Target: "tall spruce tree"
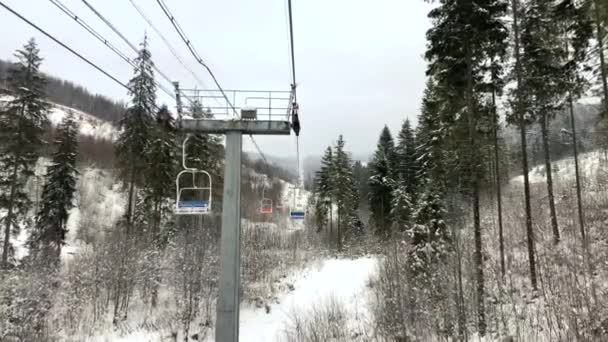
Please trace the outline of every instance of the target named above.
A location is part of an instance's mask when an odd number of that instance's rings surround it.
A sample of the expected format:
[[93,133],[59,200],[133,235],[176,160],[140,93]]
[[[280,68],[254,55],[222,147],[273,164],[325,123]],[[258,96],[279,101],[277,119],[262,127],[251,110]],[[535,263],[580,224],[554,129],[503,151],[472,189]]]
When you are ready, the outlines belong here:
[[413,247],[410,253],[410,266],[416,275],[425,274],[428,281],[433,278],[432,272],[433,264],[447,256],[450,250],[450,234],[444,219],[446,211],[440,189],[433,182],[428,182],[424,185],[424,189],[420,196],[420,200],[412,214],[412,223],[407,232]]
[[360,200],[359,204],[360,208],[367,208],[368,201],[367,200],[369,192],[369,186],[368,182],[369,178],[369,170],[368,166],[363,164],[361,161],[358,160],[353,163],[353,175],[355,179],[357,186],[357,190],[359,194]]
[[315,192],[317,196],[317,200],[315,203],[317,227],[318,231],[321,231],[326,224],[332,225],[331,218],[331,211],[333,206],[332,185],[333,152],[331,147],[328,146],[321,160],[321,166],[320,170],[316,172],[314,186]]
[[516,83],[516,87],[511,91],[513,99],[511,104],[513,109],[512,115],[507,116],[507,120],[516,124],[519,129],[521,150],[522,170],[524,181],[524,198],[525,218],[526,238],[530,279],[532,288],[535,292],[537,289],[537,281],[534,239],[534,234],[532,226],[529,173],[528,158],[527,126],[532,122],[528,118],[525,107],[525,95],[523,89],[523,74],[521,44],[521,28],[520,24],[522,12],[519,0],[511,0],[511,10],[513,18],[512,22],[513,40],[513,55],[515,60],[514,71]]
[[420,179],[422,179],[421,183],[429,181],[439,185],[441,189],[445,184],[445,170],[442,164],[443,160],[443,153],[442,146],[444,143],[444,133],[445,127],[441,125],[440,111],[441,105],[441,101],[438,95],[437,86],[431,76],[427,82],[422,101],[422,106],[418,121],[416,136],[416,152],[418,168],[416,176]]
[[390,236],[391,218],[392,194],[395,188],[397,171],[396,169],[397,159],[395,149],[394,141],[389,129],[386,125],[382,131],[372,160],[370,164],[369,195],[369,205],[371,213],[371,219],[377,235],[386,237]]
[[353,226],[357,217],[357,210],[359,199],[355,182],[352,171],[352,161],[345,149],[345,142],[342,135],[340,135],[334,149],[333,158],[333,165],[331,175],[332,192],[337,211],[337,246],[340,251],[342,247],[342,240],[348,226]]
[[134,220],[139,226],[146,227],[141,230],[147,230],[147,251],[145,267],[146,274],[143,285],[144,289],[143,293],[150,293],[150,302],[152,307],[156,307],[158,302],[158,290],[160,282],[160,254],[166,245],[174,227],[171,217],[175,182],[177,171],[178,161],[176,139],[173,119],[166,105],[162,105],[155,115],[157,124],[151,126],[150,142],[146,157],[148,162],[151,166],[146,175],[146,181],[142,188],[141,200],[136,203]]
[[480,216],[480,179],[483,175],[480,163],[480,140],[478,134],[479,123],[484,121],[482,117],[483,111],[479,110],[480,89],[481,81],[487,72],[486,63],[497,46],[506,44],[507,33],[502,20],[506,13],[507,6],[503,0],[466,1],[462,0],[440,0],[438,6],[432,10],[429,15],[434,24],[427,34],[428,46],[426,56],[429,61],[428,74],[434,76],[438,84],[444,89],[449,89],[444,95],[444,106],[451,109],[451,114],[443,118],[443,124],[449,125],[453,137],[457,141],[465,137],[468,143],[457,150],[455,155],[462,158],[466,163],[463,169],[463,180],[467,186],[472,200],[475,249],[474,260],[476,279],[477,325],[481,336],[485,335],[486,328],[484,299],[485,295],[482,250],[482,234]]
[[147,174],[147,179],[144,191],[145,201],[148,205],[151,211],[152,232],[153,240],[158,242],[161,223],[167,220],[172,208],[166,199],[174,197],[174,185],[178,164],[177,150],[175,132],[169,127],[174,127],[173,119],[166,105],[162,105],[156,114],[157,122],[163,122],[167,124],[163,125],[156,125],[152,126],[150,145],[147,154],[148,164],[152,166]]
[[397,163],[398,179],[404,186],[411,200],[414,199],[416,192],[417,179],[416,175],[418,170],[416,154],[416,145],[414,131],[408,118],[406,119],[403,124],[398,136],[398,144],[396,148],[398,160]]
[[571,72],[563,68],[566,52],[562,37],[563,30],[560,26],[560,22],[556,16],[556,2],[552,0],[529,0],[524,9],[525,14],[522,19],[521,32],[522,54],[521,58],[523,77],[521,86],[523,90],[526,109],[532,119],[537,121],[541,130],[541,137],[545,167],[546,182],[554,243],[558,243],[560,239],[560,233],[556,213],[550,145],[549,140],[549,124],[558,111],[562,110],[568,90],[568,81],[571,76]]
[[391,216],[393,228],[390,233],[403,232],[405,231],[410,227],[413,203],[407,188],[404,183],[397,183],[392,193]]
[[38,152],[42,144],[41,138],[44,128],[48,124],[47,115],[49,106],[45,99],[45,79],[39,70],[42,60],[35,40],[31,39],[23,48],[16,51],[15,55],[17,61],[8,72],[7,85],[14,96],[5,107],[0,109],[0,164],[2,171],[0,175],[0,209],[6,210],[6,214],[1,220],[4,230],[1,266],[5,268],[9,262],[10,237],[12,233],[16,233],[19,226],[19,220],[25,218],[31,204],[25,189],[28,178],[34,175],[34,167],[39,156]]
[[[440,109],[441,100],[438,96],[437,88],[432,78],[428,81],[423,98],[422,109],[418,119],[419,124],[417,138],[418,144],[417,148],[420,165],[418,176],[420,180],[419,189],[420,198],[412,209],[410,224],[407,231],[412,245],[412,263],[411,267],[415,272],[430,275],[425,266],[430,266],[428,257],[433,259],[436,253],[426,248],[432,245],[443,245],[450,240],[447,233],[447,229],[444,222],[445,210],[443,202],[447,174],[444,169],[445,141],[445,127],[441,126]],[[444,245],[442,251],[447,250]]]
[[36,230],[31,237],[32,247],[43,254],[40,256],[50,261],[59,262],[61,253],[61,249],[64,244],[67,231],[66,225],[68,218],[68,212],[72,208],[78,173],[76,166],[78,150],[78,125],[70,111],[63,119],[59,126],[54,144],[56,149],[53,154],[51,163],[47,168],[41,199],[41,206],[36,218]]
[[585,225],[585,220],[582,196],[582,188],[578,154],[577,129],[575,123],[575,117],[574,100],[580,98],[586,88],[587,83],[584,78],[583,72],[588,55],[589,44],[593,34],[592,22],[588,16],[590,3],[572,0],[562,0],[558,3],[555,14],[563,31],[562,36],[565,47],[565,53],[563,67],[567,76],[568,100],[568,108],[570,116],[570,123],[574,162],[577,206],[578,222],[584,254],[583,258],[591,285],[592,299],[597,300],[593,276],[594,268],[590,259],[592,254],[589,247]]
[[130,233],[133,222],[135,201],[137,197],[137,188],[141,186],[146,176],[146,172],[150,170],[148,163],[148,155],[153,129],[156,98],[156,84],[154,78],[153,64],[146,37],[143,42],[135,60],[134,76],[128,84],[129,88],[130,103],[123,117],[119,122],[120,134],[116,143],[116,155],[121,176],[126,183],[128,188],[127,206],[125,214],[125,220],[128,234]]

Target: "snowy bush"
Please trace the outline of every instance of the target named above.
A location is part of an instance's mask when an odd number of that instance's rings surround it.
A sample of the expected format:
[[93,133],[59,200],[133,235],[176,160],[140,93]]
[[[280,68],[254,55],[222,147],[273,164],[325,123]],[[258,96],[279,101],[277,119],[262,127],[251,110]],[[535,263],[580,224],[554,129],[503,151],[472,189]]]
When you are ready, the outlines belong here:
[[315,304],[312,309],[302,311],[295,309],[289,313],[289,323],[285,326],[282,342],[326,342],[369,341],[369,336],[365,335],[365,329],[359,326],[353,326],[351,314],[340,300],[331,296]]
[[53,339],[54,332],[48,328],[48,321],[50,317],[53,301],[57,288],[58,279],[53,268],[29,266],[12,270],[2,275],[2,282],[0,282],[0,326],[0,341],[47,341]]

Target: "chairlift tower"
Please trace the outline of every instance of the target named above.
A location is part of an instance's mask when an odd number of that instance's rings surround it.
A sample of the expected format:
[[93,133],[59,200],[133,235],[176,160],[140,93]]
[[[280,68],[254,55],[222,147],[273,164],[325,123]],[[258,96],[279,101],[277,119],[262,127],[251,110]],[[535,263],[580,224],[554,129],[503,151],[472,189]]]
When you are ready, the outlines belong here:
[[[175,83],[179,118],[177,129],[185,133],[220,134],[226,136],[222,220],[220,250],[220,272],[215,335],[215,342],[237,342],[239,337],[240,272],[241,262],[240,258],[241,236],[241,163],[243,135],[291,135],[292,128],[298,136],[300,126],[297,113],[297,105],[294,100],[294,88],[290,91],[258,91],[224,90],[223,94],[218,90],[193,90],[179,89],[179,84]],[[208,118],[196,119],[182,111],[180,93],[200,101],[209,112]]]

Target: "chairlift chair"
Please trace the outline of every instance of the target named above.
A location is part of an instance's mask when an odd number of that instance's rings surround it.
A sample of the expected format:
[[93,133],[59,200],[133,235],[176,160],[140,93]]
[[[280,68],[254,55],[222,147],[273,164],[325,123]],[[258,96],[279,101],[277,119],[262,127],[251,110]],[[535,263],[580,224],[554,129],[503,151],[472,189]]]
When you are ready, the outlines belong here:
[[[300,188],[299,186],[295,186],[291,189],[295,190],[293,192],[293,204],[290,208],[290,218],[293,220],[301,220],[305,218],[305,212],[300,193]],[[298,184],[300,183],[298,179]]]
[[305,211],[303,205],[301,205],[301,201],[299,199],[297,202],[294,195],[294,202],[293,206],[290,206],[290,218],[293,220],[301,220],[305,218]]
[[[177,190],[176,195],[176,203],[174,213],[178,215],[196,215],[207,214],[211,212],[212,194],[211,177],[206,171],[200,170],[183,170],[178,175],[176,181],[176,186]],[[202,178],[203,180],[203,185],[205,182],[209,186],[200,185],[201,182],[196,182]]]
[[261,211],[260,209],[261,214],[272,214],[273,212],[273,205],[272,200],[268,198],[264,198],[261,202]]
[[174,210],[174,214],[179,215],[204,215],[211,213],[212,201],[212,179],[210,174],[206,171],[193,168],[187,167],[186,162],[186,146],[190,136],[189,134],[184,140],[182,144],[182,163],[184,170],[178,173],[176,180],[176,201]]
[[293,220],[301,220],[305,219],[305,211],[300,208],[295,208],[290,211],[290,218]]

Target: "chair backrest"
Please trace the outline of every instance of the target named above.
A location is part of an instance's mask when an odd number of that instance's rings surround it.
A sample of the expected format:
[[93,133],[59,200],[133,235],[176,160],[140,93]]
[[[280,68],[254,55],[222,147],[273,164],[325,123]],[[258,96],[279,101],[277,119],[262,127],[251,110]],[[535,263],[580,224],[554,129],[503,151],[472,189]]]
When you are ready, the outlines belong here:
[[[212,183],[211,176],[206,171],[200,170],[188,169],[180,172],[176,179],[176,199],[174,213],[180,215],[196,215],[207,214],[211,212],[212,200]],[[197,181],[197,177],[203,177],[203,184],[209,184],[207,185],[200,185]]]
[[261,207],[260,212],[263,214],[271,214],[273,210],[273,204],[271,199],[265,198],[261,200]]

